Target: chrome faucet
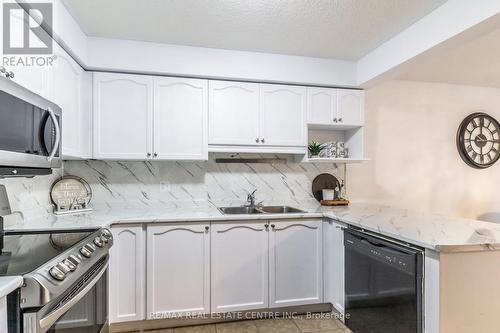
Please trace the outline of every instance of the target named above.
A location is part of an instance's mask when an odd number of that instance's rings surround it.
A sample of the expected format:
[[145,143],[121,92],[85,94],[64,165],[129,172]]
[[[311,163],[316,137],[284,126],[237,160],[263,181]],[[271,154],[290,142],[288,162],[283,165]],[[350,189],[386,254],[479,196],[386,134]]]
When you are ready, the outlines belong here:
[[256,188],[255,190],[247,195],[247,201],[248,205],[247,206],[251,207],[255,207],[255,199],[256,201],[255,193],[257,190]]

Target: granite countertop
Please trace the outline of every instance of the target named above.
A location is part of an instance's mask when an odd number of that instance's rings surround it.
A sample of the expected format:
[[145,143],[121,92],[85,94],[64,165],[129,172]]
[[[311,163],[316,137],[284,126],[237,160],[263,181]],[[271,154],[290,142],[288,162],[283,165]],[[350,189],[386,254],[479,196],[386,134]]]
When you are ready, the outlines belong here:
[[97,209],[90,213],[68,216],[61,216],[49,215],[43,218],[28,220],[7,226],[6,229],[21,230],[80,229],[100,227],[108,227],[115,224],[138,223],[206,222],[267,219],[314,218],[326,217],[337,220],[343,223],[359,227],[429,249],[442,252],[500,250],[500,224],[459,218],[452,218],[435,214],[416,213],[409,210],[393,208],[389,206],[360,203],[353,203],[347,207],[323,207],[314,202],[308,202],[300,206],[296,204],[290,205],[306,211],[308,213],[288,214],[223,215],[214,205],[209,203],[193,206],[187,206],[179,208],[155,207],[117,208]]

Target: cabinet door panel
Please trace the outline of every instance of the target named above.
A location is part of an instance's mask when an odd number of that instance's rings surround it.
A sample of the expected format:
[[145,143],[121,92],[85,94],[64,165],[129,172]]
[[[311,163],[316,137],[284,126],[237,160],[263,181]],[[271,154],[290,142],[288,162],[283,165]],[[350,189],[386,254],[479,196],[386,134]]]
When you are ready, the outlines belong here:
[[145,272],[146,268],[145,263],[145,240],[143,227],[139,226],[132,226],[114,227],[111,229],[114,237],[114,243],[110,250],[109,283],[110,296],[109,303],[109,313],[110,323],[114,323],[139,320],[145,320]]
[[212,258],[211,281],[212,312],[220,312],[239,311],[264,308],[268,307],[268,233],[265,226],[266,222],[223,223],[212,225]]
[[308,116],[306,121],[311,124],[333,124],[333,119],[337,117],[337,93],[336,89],[326,88],[307,88],[307,112]]
[[210,235],[206,225],[171,225],[167,226],[148,226],[147,235],[147,313],[156,315],[192,313],[208,313],[210,309]]
[[255,145],[259,135],[259,85],[252,83],[233,82],[227,81],[209,81],[209,144],[232,145]]
[[322,258],[322,220],[297,220],[295,221],[279,222],[273,223],[270,233],[270,307],[277,307],[319,303],[323,301]]
[[344,236],[342,225],[332,220],[331,219],[323,224],[323,231],[324,239],[323,244],[324,266],[324,302],[329,302],[342,314],[344,314]]
[[275,146],[305,146],[305,132],[306,128],[305,113],[306,87],[261,84],[260,113],[260,136],[264,141],[264,145]]
[[[54,53],[57,57],[54,61],[50,77],[53,103],[54,102],[62,108],[62,124],[63,140],[62,142],[63,154],[65,158],[89,158],[88,153],[83,151],[86,144],[87,137],[91,134],[88,132],[83,132],[84,121],[88,119],[83,116],[82,103],[82,87],[84,71],[65,51],[56,44],[54,47]],[[84,112],[92,112],[89,109]]]
[[208,85],[206,80],[170,78],[159,78],[154,78],[155,85],[154,96],[154,152],[158,154],[157,159],[169,159],[204,160],[208,159],[208,144],[207,140],[208,132],[208,100],[207,91]]
[[362,125],[364,121],[363,112],[364,114],[364,91],[356,90],[338,89],[338,118],[341,119],[341,124],[350,125]]
[[143,160],[147,158],[147,153],[152,153],[152,118],[153,88],[152,77],[148,76],[108,73],[94,73],[94,158],[106,159]]

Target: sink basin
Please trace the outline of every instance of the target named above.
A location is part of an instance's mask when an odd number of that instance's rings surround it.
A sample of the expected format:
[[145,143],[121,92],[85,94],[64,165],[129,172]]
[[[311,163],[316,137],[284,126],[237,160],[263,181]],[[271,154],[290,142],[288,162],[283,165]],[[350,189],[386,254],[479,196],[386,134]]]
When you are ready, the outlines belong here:
[[262,211],[261,211],[255,207],[219,207],[221,208],[217,208],[224,214],[262,214]]
[[259,207],[260,210],[265,213],[272,214],[279,214],[298,213],[305,213],[305,212],[299,209],[293,207],[285,206],[262,206],[264,207]]
[[267,206],[251,207],[242,206],[238,207],[219,207],[218,209],[224,214],[229,214],[227,215],[236,214],[260,214],[264,213],[269,214],[278,214],[301,213],[305,213],[302,210],[295,208],[287,206]]

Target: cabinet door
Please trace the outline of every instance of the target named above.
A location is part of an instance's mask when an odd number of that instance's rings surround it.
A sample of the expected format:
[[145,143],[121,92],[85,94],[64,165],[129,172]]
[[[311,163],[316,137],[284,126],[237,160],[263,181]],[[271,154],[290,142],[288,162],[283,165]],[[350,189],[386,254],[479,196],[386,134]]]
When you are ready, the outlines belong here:
[[156,316],[164,316],[170,314],[201,313],[210,313],[210,238],[209,225],[193,224],[189,225],[147,226],[147,313]]
[[307,122],[310,124],[333,124],[333,119],[337,117],[337,90],[329,88],[311,88],[307,88]]
[[264,145],[275,146],[306,146],[305,134],[306,126],[305,114],[306,98],[306,87],[279,85],[261,84],[260,113],[260,135],[261,141]]
[[332,303],[336,310],[343,314],[344,314],[344,239],[344,234],[342,229],[342,225],[332,220],[329,220],[323,224],[323,232],[324,278],[324,302]]
[[208,85],[206,80],[157,77],[154,80],[154,151],[156,159],[208,160],[208,100],[207,91]]
[[271,222],[270,241],[270,307],[278,307],[319,303],[323,301],[322,258],[322,220],[290,220],[286,222]]
[[153,100],[153,79],[149,76],[109,73],[94,73],[94,144],[94,158],[107,159],[142,160],[149,157],[152,152],[152,122]]
[[212,224],[211,234],[212,240],[211,295],[212,312],[222,312],[239,311],[264,308],[268,307],[268,232],[265,226],[268,222],[249,222]]
[[114,243],[110,250],[109,283],[109,313],[110,323],[114,323],[139,320],[145,320],[145,273],[146,269],[145,262],[145,232],[139,224],[138,226],[122,226],[111,228],[114,239]]
[[338,89],[338,109],[337,116],[340,124],[351,125],[362,125],[364,121],[364,91],[356,90]]
[[217,145],[254,145],[258,144],[259,132],[259,84],[225,81],[209,81],[209,143]]
[[54,54],[56,55],[50,77],[51,95],[51,100],[62,108],[62,126],[63,136],[62,145],[64,158],[91,158],[85,150],[90,132],[84,131],[85,122],[91,118],[83,116],[83,112],[91,113],[91,109],[83,110],[83,98],[82,94],[83,90],[83,81],[84,71],[64,50],[54,43]]

